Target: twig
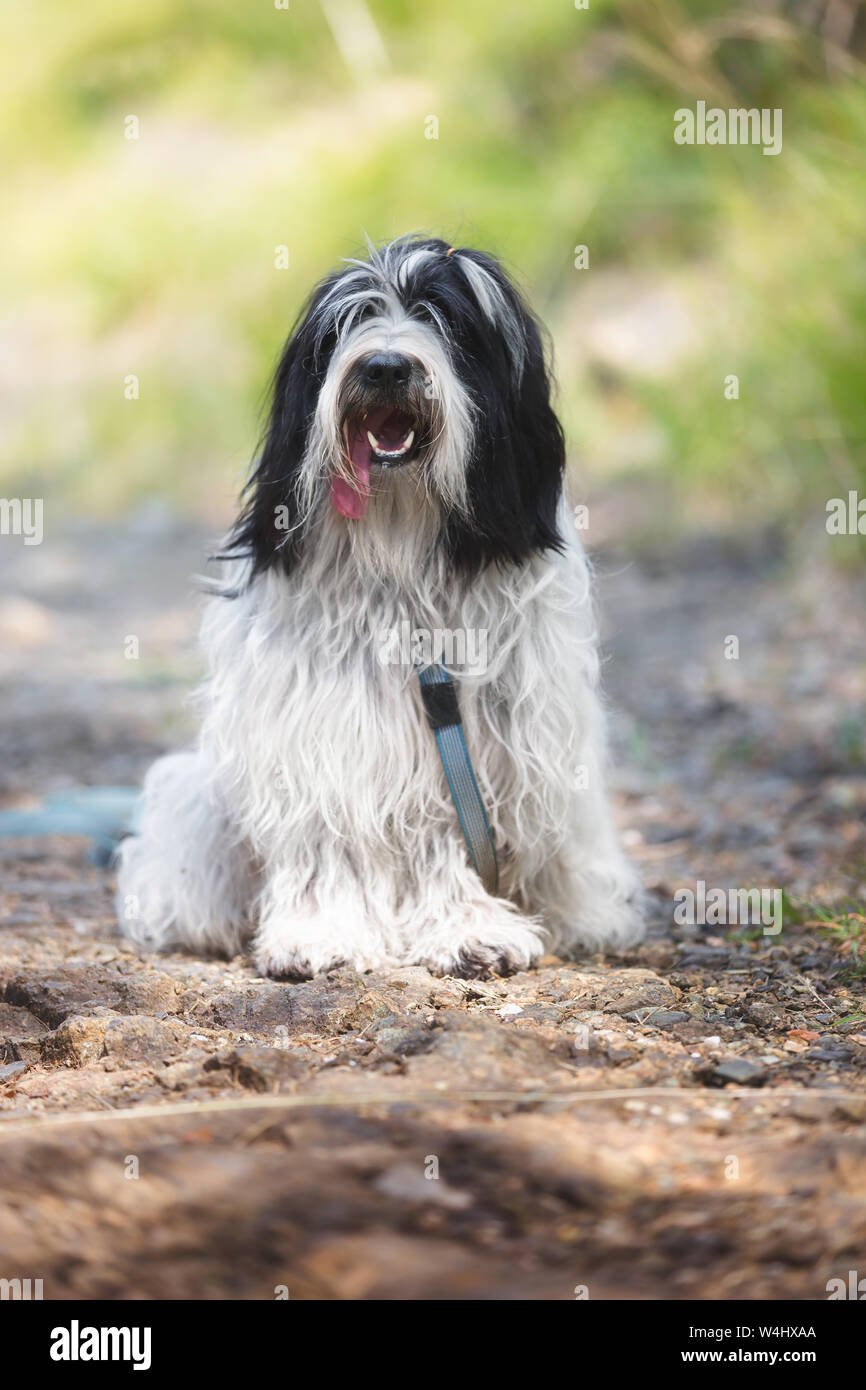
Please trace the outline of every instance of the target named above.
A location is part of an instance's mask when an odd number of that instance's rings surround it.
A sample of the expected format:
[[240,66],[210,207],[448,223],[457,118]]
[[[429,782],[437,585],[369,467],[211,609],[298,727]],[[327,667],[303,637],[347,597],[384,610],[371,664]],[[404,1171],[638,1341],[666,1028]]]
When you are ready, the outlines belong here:
[[368,1107],[434,1107],[443,1103],[536,1104],[547,1103],[622,1102],[639,1098],[675,1099],[682,1104],[697,1098],[717,1101],[739,1099],[761,1100],[810,1098],[818,1096],[832,1100],[866,1100],[866,1092],[831,1088],[798,1088],[708,1087],[647,1086],[642,1087],[562,1092],[529,1091],[496,1091],[417,1093],[413,1095],[329,1096],[266,1095],[233,1099],[218,1099],[169,1105],[143,1105],[105,1111],[86,1111],[70,1114],[28,1117],[0,1121],[0,1139],[24,1133],[84,1124],[97,1124],[209,1114],[242,1112],[259,1109],[291,1110],[304,1108],[317,1109]]

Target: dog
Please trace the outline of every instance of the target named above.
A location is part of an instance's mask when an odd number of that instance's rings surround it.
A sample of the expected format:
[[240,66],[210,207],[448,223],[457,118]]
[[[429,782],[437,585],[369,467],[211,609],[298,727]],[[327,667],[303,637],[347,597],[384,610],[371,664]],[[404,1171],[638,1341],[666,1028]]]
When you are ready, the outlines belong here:
[[[195,748],[158,759],[146,777],[139,833],[125,840],[119,852],[119,914],[124,931],[142,947],[232,954],[250,947],[261,975],[301,980],[344,963],[363,971],[400,963],[467,978],[525,970],[547,950],[563,955],[633,945],[643,933],[639,884],[616,836],[605,788],[605,739],[590,569],[563,493],[565,454],[540,327],[498,260],[477,250],[410,235],[346,261],[316,287],[285,346],[275,377],[269,420],[236,523],[223,548],[226,582],[209,598],[201,632],[208,673],[199,694],[201,732]],[[484,634],[484,660],[464,663],[435,648],[435,634]],[[465,764],[457,773],[438,746],[443,718],[459,725]],[[494,881],[478,867],[480,818],[497,866]],[[419,677],[425,668],[445,684],[432,702]],[[461,780],[476,803],[468,812],[451,788]],[[475,856],[463,821],[475,815]]]

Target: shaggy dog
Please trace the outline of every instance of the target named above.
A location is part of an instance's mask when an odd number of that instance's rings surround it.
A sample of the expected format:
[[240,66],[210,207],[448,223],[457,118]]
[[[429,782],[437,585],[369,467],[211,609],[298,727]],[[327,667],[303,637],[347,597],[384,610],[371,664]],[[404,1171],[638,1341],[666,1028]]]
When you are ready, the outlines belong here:
[[[119,868],[119,916],[128,935],[144,946],[234,953],[250,942],[262,974],[302,979],[346,961],[361,971],[399,962],[467,976],[525,968],[544,951],[623,947],[642,934],[636,879],[617,842],[604,785],[604,736],[589,569],[563,496],[564,448],[538,326],[499,264],[489,255],[434,239],[402,238],[349,262],[317,286],[279,361],[267,433],[223,557],[230,567],[223,591],[210,598],[202,632],[209,673],[200,695],[201,731],[196,748],[159,759],[146,778],[140,833],[122,844]],[[465,777],[485,813],[497,878],[478,871],[450,775],[433,733],[459,717],[472,771]],[[431,664],[458,699],[427,701],[418,675]]]

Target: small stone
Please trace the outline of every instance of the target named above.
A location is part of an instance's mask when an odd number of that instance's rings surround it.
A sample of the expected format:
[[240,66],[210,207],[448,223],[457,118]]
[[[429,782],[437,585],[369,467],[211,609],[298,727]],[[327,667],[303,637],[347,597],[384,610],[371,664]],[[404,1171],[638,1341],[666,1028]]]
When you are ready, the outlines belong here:
[[83,1068],[103,1056],[106,1030],[113,1015],[108,1009],[92,1016],[74,1014],[63,1020],[54,1032],[47,1035],[42,1042],[42,1059],[50,1065],[64,1065]]
[[713,1078],[716,1084],[723,1084],[730,1083],[742,1085],[762,1086],[766,1079],[765,1067],[744,1058],[734,1058],[720,1064],[714,1069]]
[[523,1006],[513,1003],[509,1003],[504,1005],[497,1011],[499,1016],[503,1021],[507,1021],[518,1016],[523,1013]]
[[809,1060],[833,1062],[843,1062],[851,1060],[852,1051],[850,1047],[842,1045],[843,1046],[813,1046],[809,1051]]
[[24,1072],[28,1070],[28,1063],[21,1061],[16,1061],[0,1066],[0,1084],[10,1081]]
[[306,1068],[303,1057],[299,1053],[259,1046],[249,1046],[210,1056],[203,1064],[202,1071],[217,1082],[225,1081],[256,1092],[270,1092],[279,1091],[284,1083],[292,1081],[305,1074]]
[[456,1211],[464,1210],[474,1202],[471,1194],[448,1186],[441,1178],[427,1178],[423,1169],[415,1164],[401,1163],[381,1174],[374,1181],[373,1186],[382,1194],[395,1200],[411,1204],[430,1204]]

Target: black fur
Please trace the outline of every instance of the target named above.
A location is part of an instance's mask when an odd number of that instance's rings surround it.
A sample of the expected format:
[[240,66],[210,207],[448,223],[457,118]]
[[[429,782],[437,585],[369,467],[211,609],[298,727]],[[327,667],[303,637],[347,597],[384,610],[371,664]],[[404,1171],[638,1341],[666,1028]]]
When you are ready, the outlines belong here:
[[[490,563],[520,564],[536,552],[561,546],[555,518],[566,463],[562,430],[550,403],[550,381],[538,325],[498,262],[490,256],[464,247],[449,255],[447,243],[436,239],[407,238],[400,244],[403,256],[424,248],[434,251],[396,292],[407,312],[432,323],[447,339],[454,371],[459,375],[477,408],[474,448],[466,466],[470,516],[446,515],[442,539],[455,570],[471,575]],[[243,509],[231,536],[227,553],[251,556],[253,576],[279,563],[289,572],[298,561],[304,541],[295,486],[317,400],[337,338],[334,311],[339,305],[338,283],[357,267],[331,274],[313,293],[286,345],[274,379],[272,405],[257,464],[246,488]],[[484,316],[457,257],[481,266],[500,288],[507,305],[509,334],[495,332]],[[276,528],[276,508],[286,507],[288,529]],[[371,270],[371,310],[379,283]]]

